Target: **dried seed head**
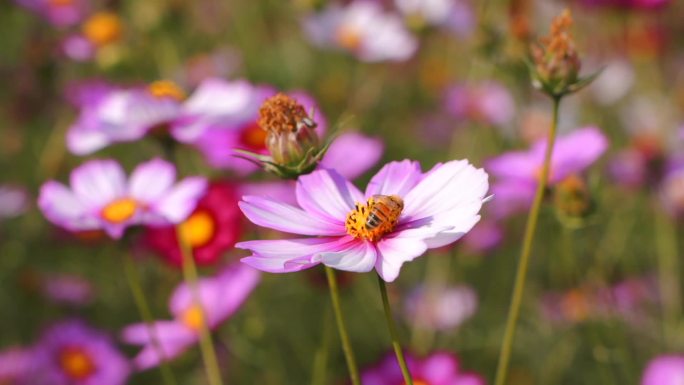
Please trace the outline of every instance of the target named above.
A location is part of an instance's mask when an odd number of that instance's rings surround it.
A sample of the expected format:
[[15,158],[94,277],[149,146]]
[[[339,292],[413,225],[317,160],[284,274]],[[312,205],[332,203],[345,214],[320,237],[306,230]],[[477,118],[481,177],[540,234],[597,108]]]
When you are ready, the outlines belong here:
[[538,80],[544,84],[546,89],[550,89],[557,93],[562,93],[570,86],[577,83],[579,73],[581,66],[581,62],[575,47],[575,41],[570,31],[573,21],[570,10],[566,9],[553,20],[549,36],[539,39],[538,43],[531,47],[531,52]]
[[312,122],[309,118],[303,106],[294,99],[282,93],[278,94],[266,100],[262,105],[259,111],[259,116],[258,124],[264,130],[270,133],[296,132],[301,125],[307,125]]

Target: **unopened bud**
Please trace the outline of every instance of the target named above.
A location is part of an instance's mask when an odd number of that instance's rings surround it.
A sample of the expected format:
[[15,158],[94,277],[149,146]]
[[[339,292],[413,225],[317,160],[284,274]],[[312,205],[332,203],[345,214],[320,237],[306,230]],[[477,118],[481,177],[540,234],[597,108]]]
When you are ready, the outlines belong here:
[[576,175],[571,175],[558,183],[554,188],[554,204],[557,212],[561,220],[566,223],[577,223],[585,218],[592,213],[594,207],[588,186],[582,178]]

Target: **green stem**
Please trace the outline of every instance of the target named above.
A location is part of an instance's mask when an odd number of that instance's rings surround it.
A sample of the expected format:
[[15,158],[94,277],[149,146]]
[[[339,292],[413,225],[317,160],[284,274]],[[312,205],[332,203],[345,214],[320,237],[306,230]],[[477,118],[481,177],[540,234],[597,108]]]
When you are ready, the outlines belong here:
[[325,270],[329,286],[332,303],[337,326],[341,341],[343,350],[347,364],[351,381],[353,385],[361,385],[360,378],[356,362],[346,328],[340,304],[339,293],[337,282],[334,270],[326,265]]
[[[192,250],[189,245],[185,242],[183,237],[179,231],[180,227],[176,227],[176,233],[182,256],[182,267],[184,279],[190,289],[194,305],[201,309],[203,313],[205,312],[203,304],[201,303],[198,286],[198,272],[194,260]],[[222,385],[221,375],[215,350],[209,328],[206,322],[206,317],[202,317],[202,321],[200,327],[200,347],[206,370],[209,384],[212,385]]]
[[656,237],[659,283],[662,300],[663,324],[663,333],[664,341],[671,341],[677,325],[677,321],[681,312],[681,300],[679,274],[679,268],[677,250],[677,234],[675,226],[671,218],[660,209],[656,214]]
[[540,177],[536,192],[526,225],[521,253],[517,269],[513,291],[502,344],[499,357],[495,380],[495,385],[504,385],[505,381],[516,327],[522,301],[523,292],[526,279],[533,240],[541,205],[548,180],[551,160],[557,129],[560,98],[553,99],[553,115],[551,128],[548,137],[544,160]]
[[395,322],[392,314],[387,292],[386,283],[378,274],[378,282],[382,298],[384,311],[392,342],[392,345],[403,375],[405,384],[408,385],[413,385],[413,380],[407,365],[399,340]]
[[314,359],[311,385],[322,385],[326,384],[326,377],[328,358],[332,336],[332,312],[329,308],[325,313],[323,320],[322,340],[321,345],[315,355]]
[[147,301],[141,284],[141,280],[136,269],[135,262],[131,253],[127,251],[124,258],[124,268],[126,277],[137,308],[139,313],[147,327],[152,345],[160,358],[160,371],[165,385],[176,385],[176,381],[170,368],[167,363],[166,356],[159,341],[157,332],[154,326],[154,318]]

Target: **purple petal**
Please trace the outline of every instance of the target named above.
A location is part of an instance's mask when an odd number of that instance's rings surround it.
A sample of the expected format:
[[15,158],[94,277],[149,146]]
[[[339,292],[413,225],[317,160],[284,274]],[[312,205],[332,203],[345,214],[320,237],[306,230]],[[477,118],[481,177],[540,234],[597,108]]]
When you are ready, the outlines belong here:
[[327,151],[324,157],[320,163],[322,167],[334,169],[341,175],[350,180],[355,179],[367,171],[377,163],[382,155],[384,146],[383,142],[380,139],[368,137],[358,133],[350,133],[343,134],[335,139]]
[[504,218],[517,213],[527,210],[531,205],[534,198],[536,187],[536,183],[529,183],[524,181],[510,180],[512,181],[498,182],[492,186],[492,192],[494,196],[493,200],[489,205],[493,213],[496,218]]
[[325,238],[312,238],[277,240],[260,240],[243,242],[236,244],[236,248],[246,249],[252,251],[254,255],[242,259],[242,262],[260,270],[275,273],[281,273],[299,271],[316,265],[320,263],[318,255],[324,252],[337,251],[341,250],[341,246],[349,242],[349,237],[327,237]]
[[324,169],[315,171],[310,174],[299,177],[296,186],[296,195],[299,205],[310,214],[320,217],[331,223],[343,225],[347,215],[353,209],[356,202],[364,202],[365,200],[359,190],[334,170],[329,170]]
[[128,184],[128,191],[130,196],[141,202],[151,204],[162,198],[165,192],[171,188],[176,176],[176,171],[174,165],[161,159],[157,158],[138,165],[131,175]]
[[421,168],[419,163],[415,161],[405,160],[397,162],[391,162],[386,165],[372,178],[367,187],[366,192],[367,197],[378,194],[385,195],[397,195],[404,197],[421,180],[422,176]]
[[449,385],[486,385],[486,381],[478,374],[467,373],[460,374],[456,379],[449,383]]
[[273,229],[290,233],[306,235],[345,235],[346,231],[343,224],[339,223],[332,223],[325,218],[312,215],[296,207],[268,199],[252,196],[246,196],[239,204],[240,208],[248,219],[257,225]]
[[592,164],[605,152],[608,146],[608,140],[598,128],[593,127],[579,129],[557,141],[552,158],[552,168],[549,182],[554,183],[559,182],[571,174],[579,173]]
[[53,181],[47,181],[41,188],[38,200],[38,205],[44,214],[51,222],[64,227],[70,230],[86,230],[99,228],[99,221],[88,213],[88,209],[83,201],[78,198],[74,193],[65,186],[60,183]]
[[371,242],[361,241],[352,238],[347,244],[343,245],[344,249],[341,251],[320,253],[320,261],[327,266],[340,270],[356,272],[370,272],[375,264],[377,255],[377,251],[375,247]]
[[426,381],[432,384],[439,385],[451,385],[454,378],[458,376],[459,366],[458,362],[455,357],[447,353],[435,353],[424,360],[421,365],[421,372]]
[[215,313],[220,323],[235,313],[241,306],[260,282],[261,278],[260,272],[239,262],[235,262],[222,270],[217,277],[217,284],[223,295],[219,296],[219,300]]
[[463,205],[469,205],[475,202],[482,202],[489,187],[487,174],[481,169],[476,169],[466,161],[451,161],[437,166],[426,175],[405,197],[404,217],[406,221],[419,219],[437,215],[454,209]]
[[115,160],[93,160],[85,163],[79,167],[72,171],[70,180],[72,189],[79,200],[92,207],[102,206],[124,196],[126,191],[126,176],[121,166]]
[[96,129],[96,127],[90,127],[95,123],[99,123],[92,121],[93,117],[83,112],[76,122],[69,129],[66,136],[66,144],[70,152],[76,155],[86,155],[106,147],[112,142],[105,133]]
[[375,263],[375,268],[379,275],[387,282],[393,282],[398,276],[403,263],[408,262],[424,254],[427,249],[426,245],[420,238],[404,238],[398,237],[396,238],[385,238],[377,243],[378,257]]
[[199,199],[203,196],[207,188],[207,180],[202,177],[188,177],[183,180],[174,186],[161,201],[154,206],[153,213],[158,214],[168,223],[176,224],[181,222],[187,218],[195,208]]
[[487,171],[498,178],[507,179],[536,180],[543,161],[543,156],[537,156],[528,152],[509,152],[492,159],[487,162],[485,167]]

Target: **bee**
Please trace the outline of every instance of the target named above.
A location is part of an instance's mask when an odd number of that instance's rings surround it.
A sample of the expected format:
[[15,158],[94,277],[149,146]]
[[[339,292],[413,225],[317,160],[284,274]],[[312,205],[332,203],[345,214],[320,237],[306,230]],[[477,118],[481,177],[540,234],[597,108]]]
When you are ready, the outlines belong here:
[[373,195],[368,202],[368,208],[369,212],[366,218],[365,225],[366,230],[371,231],[377,229],[384,231],[389,231],[395,226],[404,207],[404,204],[402,198],[396,195]]

